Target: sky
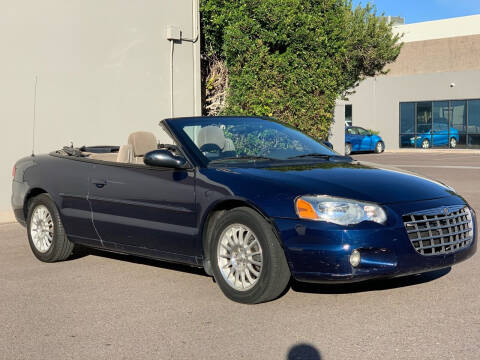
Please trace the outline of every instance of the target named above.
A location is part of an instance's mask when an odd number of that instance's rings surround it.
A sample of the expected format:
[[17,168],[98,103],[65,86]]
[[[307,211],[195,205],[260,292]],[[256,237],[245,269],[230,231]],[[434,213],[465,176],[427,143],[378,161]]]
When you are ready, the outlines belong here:
[[[454,17],[473,15],[480,14],[480,0],[370,0],[377,8],[377,14],[385,13],[385,15],[398,16],[404,17],[407,23],[411,23],[443,19]],[[360,4],[364,5],[369,1],[363,0],[353,0],[354,5]]]

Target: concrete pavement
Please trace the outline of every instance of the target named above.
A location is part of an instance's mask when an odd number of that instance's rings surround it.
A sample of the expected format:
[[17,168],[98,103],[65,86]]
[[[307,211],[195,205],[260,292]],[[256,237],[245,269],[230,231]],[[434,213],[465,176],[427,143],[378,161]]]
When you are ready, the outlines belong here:
[[[0,359],[296,359],[478,359],[480,352],[480,254],[448,270],[418,276],[359,284],[334,286],[294,284],[284,296],[273,302],[252,306],[236,304],[224,297],[215,283],[200,270],[132,257],[85,250],[78,251],[70,261],[46,265],[35,259],[28,246],[25,230],[16,223],[0,226]],[[453,156],[446,154],[387,154],[357,155],[358,159],[406,167],[416,165],[422,167],[409,169],[448,183],[467,198],[480,214],[480,170],[465,168],[437,168],[432,165],[475,167],[480,165],[480,155],[468,154]]]

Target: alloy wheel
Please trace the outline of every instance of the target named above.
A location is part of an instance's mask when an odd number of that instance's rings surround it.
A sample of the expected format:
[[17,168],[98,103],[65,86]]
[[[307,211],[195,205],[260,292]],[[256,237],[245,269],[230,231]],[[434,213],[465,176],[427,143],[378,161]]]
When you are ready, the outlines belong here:
[[451,138],[450,142],[450,146],[451,148],[455,148],[457,144],[457,142],[455,138]]
[[350,155],[351,153],[351,146],[350,144],[346,144],[345,147],[345,155]]
[[30,228],[30,233],[32,241],[36,249],[41,253],[45,253],[51,248],[53,240],[54,232],[54,224],[51,213],[45,205],[38,205],[33,211],[31,219]]
[[260,278],[263,266],[263,253],[262,248],[258,239],[254,232],[246,226],[241,224],[232,224],[225,228],[220,237],[217,249],[217,260],[218,266],[223,277],[230,287],[238,291],[245,291],[254,287]]
[[423,140],[422,144],[422,148],[424,149],[428,149],[430,146],[430,144],[428,140],[426,139],[424,140]]

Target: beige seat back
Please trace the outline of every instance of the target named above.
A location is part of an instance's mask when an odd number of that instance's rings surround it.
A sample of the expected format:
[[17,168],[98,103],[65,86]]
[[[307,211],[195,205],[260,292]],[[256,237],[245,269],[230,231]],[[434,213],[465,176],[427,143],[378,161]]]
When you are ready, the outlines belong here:
[[131,147],[132,154],[132,158],[131,162],[139,164],[143,164],[143,156],[150,151],[157,150],[158,146],[157,141],[153,133],[140,131],[138,132],[131,133],[128,139],[128,143]]
[[226,146],[226,139],[223,132],[219,127],[215,126],[207,126],[202,128],[201,128],[198,134],[197,139],[197,145],[200,150],[204,151],[208,151],[205,146],[208,145],[216,145],[222,152]]
[[116,161],[120,163],[131,163],[133,160],[133,153],[132,146],[130,145],[121,145],[118,152]]

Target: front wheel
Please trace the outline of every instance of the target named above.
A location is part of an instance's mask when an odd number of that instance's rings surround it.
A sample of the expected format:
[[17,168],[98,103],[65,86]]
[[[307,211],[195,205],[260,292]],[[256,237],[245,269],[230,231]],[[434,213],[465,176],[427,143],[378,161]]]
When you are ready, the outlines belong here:
[[345,155],[350,155],[352,150],[352,148],[351,144],[347,143],[345,145]]
[[61,221],[60,216],[55,204],[48,194],[41,194],[31,199],[29,205],[27,219],[27,228],[29,243],[32,251],[39,260],[45,262],[55,262],[67,259],[73,251],[74,245],[67,237]]
[[280,296],[287,287],[291,276],[284,252],[272,227],[262,216],[252,209],[245,207],[240,207],[229,211],[216,222],[212,242],[210,246],[210,257],[212,261],[212,268],[215,279],[224,294],[232,300],[241,303],[252,304],[270,301]]
[[456,138],[454,137],[453,136],[450,140],[450,148],[456,148],[457,142]]
[[422,142],[422,147],[423,149],[427,149],[430,148],[430,143],[428,139],[424,139]]

